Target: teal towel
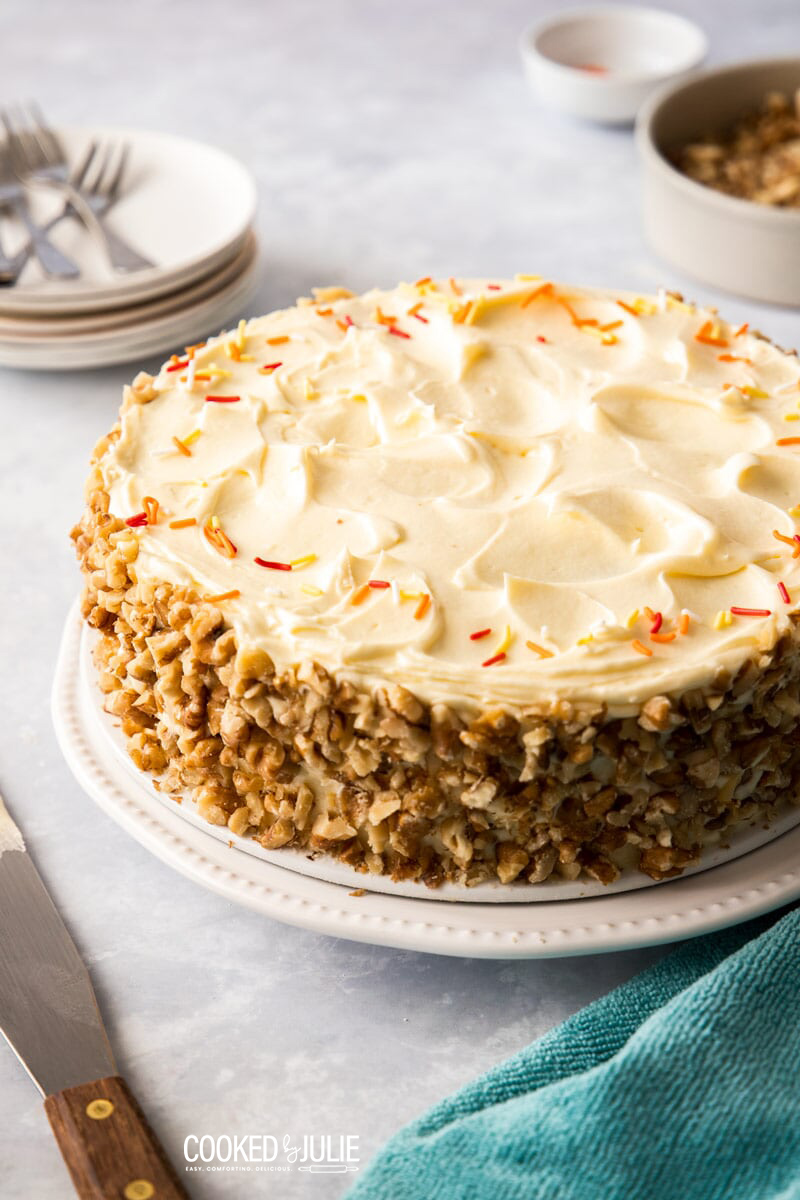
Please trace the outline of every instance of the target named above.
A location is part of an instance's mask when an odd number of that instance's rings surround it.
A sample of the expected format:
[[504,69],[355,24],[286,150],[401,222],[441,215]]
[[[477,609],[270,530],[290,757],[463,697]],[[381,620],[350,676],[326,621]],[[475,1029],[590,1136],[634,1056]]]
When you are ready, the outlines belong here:
[[776,921],[769,918],[685,943],[657,964],[584,1010],[393,1136],[348,1194],[348,1200],[765,1200],[800,1200],[800,908]]

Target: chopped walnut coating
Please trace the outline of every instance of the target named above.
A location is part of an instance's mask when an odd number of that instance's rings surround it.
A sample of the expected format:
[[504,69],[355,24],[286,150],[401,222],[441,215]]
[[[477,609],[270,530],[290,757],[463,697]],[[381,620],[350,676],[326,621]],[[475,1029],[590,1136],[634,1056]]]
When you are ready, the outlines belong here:
[[711,135],[682,147],[673,157],[681,171],[696,181],[726,194],[768,205],[800,208],[800,91],[791,99],[780,93],[768,94],[760,110],[745,114],[728,129],[717,135]]

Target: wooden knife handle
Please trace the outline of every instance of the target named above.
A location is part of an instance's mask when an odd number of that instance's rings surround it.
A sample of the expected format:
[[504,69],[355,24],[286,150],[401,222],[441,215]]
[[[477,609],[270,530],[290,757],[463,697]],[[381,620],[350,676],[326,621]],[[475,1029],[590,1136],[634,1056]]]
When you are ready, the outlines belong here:
[[80,1200],[188,1200],[188,1196],[133,1095],[122,1077],[114,1076],[70,1088],[45,1098],[45,1111]]

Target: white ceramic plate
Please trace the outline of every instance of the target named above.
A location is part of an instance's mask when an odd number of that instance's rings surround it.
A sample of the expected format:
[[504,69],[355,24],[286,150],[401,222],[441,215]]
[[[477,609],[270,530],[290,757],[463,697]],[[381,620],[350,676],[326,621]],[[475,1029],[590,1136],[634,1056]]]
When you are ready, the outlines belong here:
[[[76,218],[66,219],[52,230],[52,240],[82,268],[82,278],[71,282],[46,280],[35,262],[29,263],[17,284],[0,290],[0,314],[86,312],[150,299],[185,286],[220,267],[241,249],[253,220],[256,202],[255,180],[241,163],[218,148],[168,134],[112,128],[59,130],[69,162],[77,162],[91,139],[129,144],[130,156],[125,193],[108,213],[108,223],[137,249],[158,264],[154,268],[128,275],[112,273],[99,246]],[[51,192],[41,188],[31,193],[34,215],[44,222],[61,207],[62,201]],[[11,254],[28,239],[9,217],[0,218],[0,236],[4,248]]]
[[154,315],[148,315],[149,305],[137,311],[133,320],[116,328],[103,324],[65,335],[11,336],[0,328],[0,366],[47,370],[78,370],[134,361],[181,347],[218,331],[240,316],[254,294],[258,279],[259,265],[257,248],[254,238],[247,251],[237,258],[238,265],[232,273],[223,268],[210,288],[191,289],[187,302],[165,313],[159,302],[154,307]]
[[177,291],[135,305],[116,307],[100,312],[66,315],[39,314],[10,316],[0,313],[0,342],[25,342],[62,339],[98,333],[104,330],[132,329],[141,322],[152,322],[155,318],[187,309],[191,305],[215,294],[239,277],[250,266],[257,251],[255,234],[249,233],[240,251],[215,272]]
[[296,864],[290,870],[261,855],[243,853],[227,830],[221,838],[187,818],[181,807],[160,798],[145,775],[129,770],[97,715],[97,699],[82,670],[82,631],[76,604],[67,620],[53,687],[53,717],[59,743],[72,772],[89,795],[127,831],[166,863],[208,888],[277,920],[333,935],[378,944],[459,956],[507,958],[559,956],[630,948],[689,937],[753,917],[800,896],[800,826],[726,864],[656,886],[534,904],[444,901],[421,888],[417,896],[366,891],[362,896],[350,893],[373,882],[351,871],[346,885],[301,873]]

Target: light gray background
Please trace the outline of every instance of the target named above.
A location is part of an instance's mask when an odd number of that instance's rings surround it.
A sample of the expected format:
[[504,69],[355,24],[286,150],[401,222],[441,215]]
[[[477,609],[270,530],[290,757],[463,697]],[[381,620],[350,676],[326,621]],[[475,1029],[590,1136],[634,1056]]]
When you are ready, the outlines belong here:
[[[579,125],[540,110],[523,80],[515,39],[529,21],[560,6],[529,0],[287,0],[281,4],[244,0],[119,4],[73,0],[4,0],[0,13],[2,100],[38,97],[51,118],[68,123],[112,123],[173,131],[226,146],[248,163],[258,179],[264,270],[254,312],[285,305],[317,283],[341,282],[356,289],[422,275],[544,273],[572,281],[651,289],[663,283],[716,303],[734,320],[750,319],[785,345],[798,345],[798,315],[716,295],[653,260],[640,234],[637,165],[630,133]],[[657,957],[661,951],[511,964],[436,958],[330,940],[269,922],[199,889],[154,860],[98,810],[73,783],[55,745],[48,708],[52,669],[64,616],[79,584],[67,532],[78,515],[89,449],[114,420],[128,367],[89,373],[53,375],[0,371],[0,605],[0,786],[90,967],[118,1059],[180,1168],[183,1140],[190,1133],[356,1134],[365,1159],[401,1123]],[[34,1090],[10,1053],[0,1046],[0,1193],[8,1200],[59,1200],[72,1193]],[[800,23],[795,0],[710,0],[669,6],[702,16],[715,61],[800,51]],[[195,1198],[336,1197],[344,1191],[342,1178],[292,1176],[188,1176]]]

